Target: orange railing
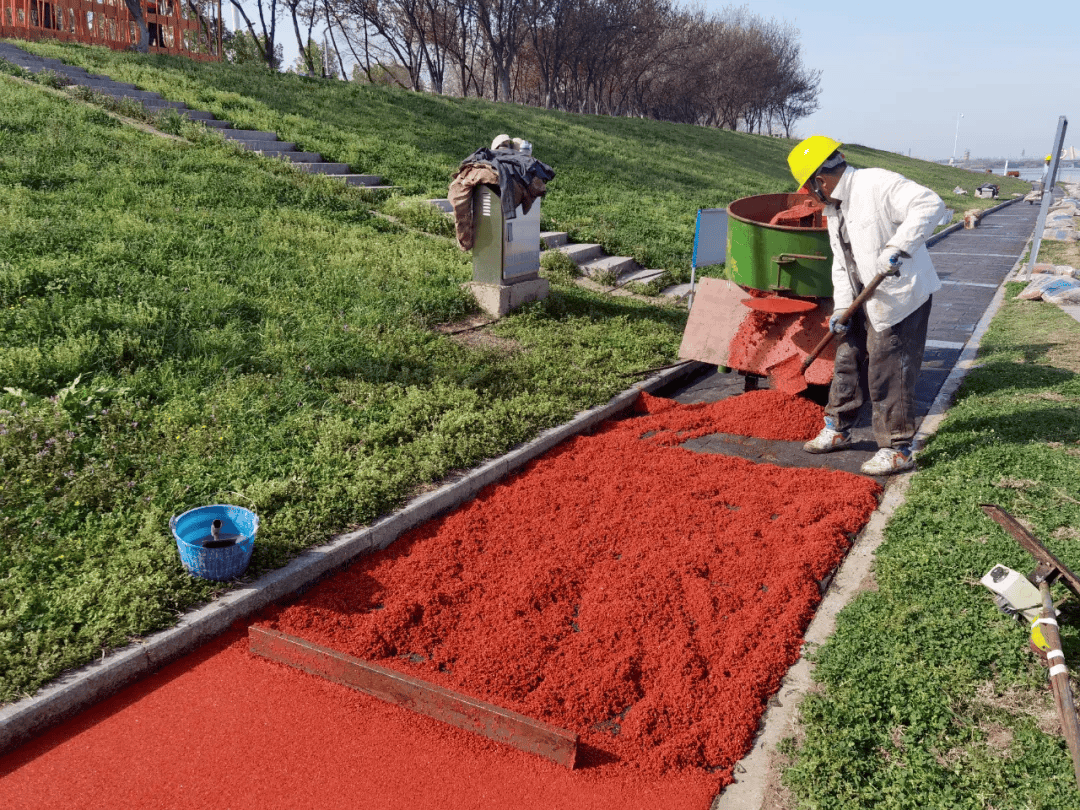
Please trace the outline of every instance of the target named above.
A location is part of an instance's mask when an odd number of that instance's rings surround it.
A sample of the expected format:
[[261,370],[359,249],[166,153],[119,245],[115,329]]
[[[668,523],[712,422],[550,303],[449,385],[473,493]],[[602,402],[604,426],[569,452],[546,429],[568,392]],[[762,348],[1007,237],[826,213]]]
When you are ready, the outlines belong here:
[[[0,0],[0,38],[35,40],[47,38],[108,46],[116,50],[130,49],[138,43],[139,31],[123,0]],[[220,31],[220,2],[214,0],[202,14],[209,18],[210,36],[196,13],[185,0],[141,0],[150,35],[149,51],[174,54],[202,60],[219,60],[221,50],[216,31]]]

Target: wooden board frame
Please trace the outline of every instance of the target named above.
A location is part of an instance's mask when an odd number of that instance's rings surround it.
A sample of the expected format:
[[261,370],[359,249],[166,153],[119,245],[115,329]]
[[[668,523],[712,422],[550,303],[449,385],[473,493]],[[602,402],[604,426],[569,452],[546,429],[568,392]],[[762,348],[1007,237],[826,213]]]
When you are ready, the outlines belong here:
[[544,757],[569,768],[574,767],[578,742],[577,734],[398,672],[273,629],[252,625],[249,629],[249,648],[252,653],[343,685],[518,749]]

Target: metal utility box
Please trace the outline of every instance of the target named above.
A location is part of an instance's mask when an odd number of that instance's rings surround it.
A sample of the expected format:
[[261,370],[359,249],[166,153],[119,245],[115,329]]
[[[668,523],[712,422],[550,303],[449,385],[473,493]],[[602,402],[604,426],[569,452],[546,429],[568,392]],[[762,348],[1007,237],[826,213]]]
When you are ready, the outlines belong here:
[[540,199],[535,200],[526,215],[518,205],[515,219],[504,219],[498,188],[482,184],[474,191],[474,217],[475,235],[473,249],[473,280],[484,284],[507,285],[538,278],[540,266]]

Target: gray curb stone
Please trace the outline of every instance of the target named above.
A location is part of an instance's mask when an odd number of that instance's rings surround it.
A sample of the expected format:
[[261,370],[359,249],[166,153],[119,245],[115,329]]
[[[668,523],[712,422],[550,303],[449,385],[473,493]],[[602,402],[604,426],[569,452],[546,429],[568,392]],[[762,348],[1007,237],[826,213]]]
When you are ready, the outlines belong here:
[[595,428],[602,422],[630,409],[642,391],[652,392],[707,365],[696,361],[660,371],[626,390],[605,404],[582,412],[566,424],[547,430],[526,444],[465,474],[462,478],[411,500],[404,508],[362,529],[338,536],[326,544],[305,551],[282,568],[266,574],[247,586],[227,593],[211,603],[182,615],[176,626],[157,633],[80,668],[63,674],[31,697],[0,708],[0,754],[5,753],[195,649],[227,630],[234,622],[245,619],[275,601],[299,593],[365,555],[388,546],[407,531],[468,501],[486,486],[501,480],[568,438]]

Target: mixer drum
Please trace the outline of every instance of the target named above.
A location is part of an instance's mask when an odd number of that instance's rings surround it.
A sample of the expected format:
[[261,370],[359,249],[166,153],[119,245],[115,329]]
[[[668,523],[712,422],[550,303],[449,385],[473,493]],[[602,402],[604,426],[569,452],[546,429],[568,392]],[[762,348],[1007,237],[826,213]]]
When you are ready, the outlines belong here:
[[826,227],[802,227],[768,224],[774,216],[809,200],[807,194],[772,194],[747,197],[736,200],[728,206],[728,246],[726,273],[730,280],[744,287],[769,291],[777,290],[792,295],[814,297],[832,297],[831,275],[832,253]]

